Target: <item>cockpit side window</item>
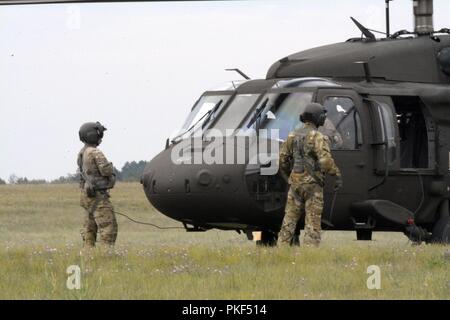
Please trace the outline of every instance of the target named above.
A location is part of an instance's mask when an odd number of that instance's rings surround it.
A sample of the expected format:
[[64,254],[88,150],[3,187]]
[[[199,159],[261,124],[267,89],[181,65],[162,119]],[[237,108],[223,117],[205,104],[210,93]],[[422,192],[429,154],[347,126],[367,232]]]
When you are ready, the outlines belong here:
[[302,124],[299,120],[299,116],[303,111],[306,106],[312,100],[312,92],[294,92],[292,93],[271,93],[266,95],[262,100],[263,101],[268,100],[264,111],[261,118],[261,128],[269,129],[279,129],[279,138],[285,140],[291,131],[302,126]]
[[356,110],[354,102],[351,98],[347,97],[334,96],[325,98],[324,103],[323,103],[327,111],[327,118],[324,125],[318,129],[320,131],[329,137],[331,149],[336,150],[352,150],[359,149],[363,143],[362,132],[359,114]]

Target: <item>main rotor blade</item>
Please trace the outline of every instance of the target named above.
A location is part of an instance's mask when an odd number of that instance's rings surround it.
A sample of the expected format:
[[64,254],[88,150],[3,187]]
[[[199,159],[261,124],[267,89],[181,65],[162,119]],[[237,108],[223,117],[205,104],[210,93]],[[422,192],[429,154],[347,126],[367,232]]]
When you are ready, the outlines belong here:
[[[1,0],[0,5],[16,5],[39,4],[46,4],[69,3],[96,3],[119,2],[174,2],[174,1],[179,2],[186,2],[186,0],[172,0],[172,1],[166,0],[121,0],[117,1],[107,0]],[[216,1],[236,1],[234,0],[213,0]],[[207,0],[187,0],[190,1],[209,1]]]

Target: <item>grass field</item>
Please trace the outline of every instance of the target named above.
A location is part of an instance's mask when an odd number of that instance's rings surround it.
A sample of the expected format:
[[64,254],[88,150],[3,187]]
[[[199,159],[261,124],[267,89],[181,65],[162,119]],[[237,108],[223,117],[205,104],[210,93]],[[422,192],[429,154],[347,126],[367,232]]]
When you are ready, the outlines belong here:
[[[324,232],[321,248],[259,248],[238,233],[212,230],[204,233],[187,233],[183,230],[159,230],[146,226],[135,224],[118,215],[119,235],[114,253],[95,249],[91,252],[81,251],[79,231],[82,221],[82,212],[79,206],[79,192],[76,185],[61,185],[13,186],[0,186],[0,299],[450,299],[450,257],[444,253],[449,250],[448,246],[428,245],[412,246],[401,233],[375,233],[372,242],[356,242],[354,232]],[[157,212],[147,201],[139,183],[121,183],[112,191],[112,199],[115,209],[138,219],[166,226],[179,226],[179,224]],[[81,267],[81,290],[69,290],[66,285],[68,275],[65,270],[73,264]],[[381,289],[369,290],[366,284],[368,276],[367,267],[371,265],[378,265],[381,271]]]

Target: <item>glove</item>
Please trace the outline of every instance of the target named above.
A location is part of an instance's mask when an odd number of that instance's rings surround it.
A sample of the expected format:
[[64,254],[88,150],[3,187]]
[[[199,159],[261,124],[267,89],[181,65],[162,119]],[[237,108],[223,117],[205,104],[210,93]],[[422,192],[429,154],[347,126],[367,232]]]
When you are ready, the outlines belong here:
[[335,182],[334,191],[336,192],[340,189],[341,189],[343,185],[343,181],[341,176],[337,176]]

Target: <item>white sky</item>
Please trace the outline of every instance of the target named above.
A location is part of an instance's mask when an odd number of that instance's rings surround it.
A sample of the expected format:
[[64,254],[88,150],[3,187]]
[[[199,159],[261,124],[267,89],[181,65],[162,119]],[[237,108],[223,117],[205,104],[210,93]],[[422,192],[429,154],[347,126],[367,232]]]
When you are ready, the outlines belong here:
[[[148,3],[65,4],[17,6],[0,6],[0,178],[7,180],[10,174],[32,178],[53,179],[76,171],[76,156],[82,145],[78,138],[78,130],[81,124],[88,121],[99,121],[108,128],[101,148],[119,170],[127,160],[149,160],[163,149],[166,138],[180,126],[195,101],[203,91],[229,80],[241,79],[236,74],[225,72],[225,68],[239,67],[253,78],[264,78],[267,70],[273,62],[289,54],[312,47],[341,41],[361,35],[348,17],[353,16],[369,28],[385,31],[384,0],[321,0],[317,1],[297,0],[259,1]],[[396,0],[391,3],[391,31],[413,28],[412,0]],[[434,28],[450,27],[450,0],[434,0]]]

